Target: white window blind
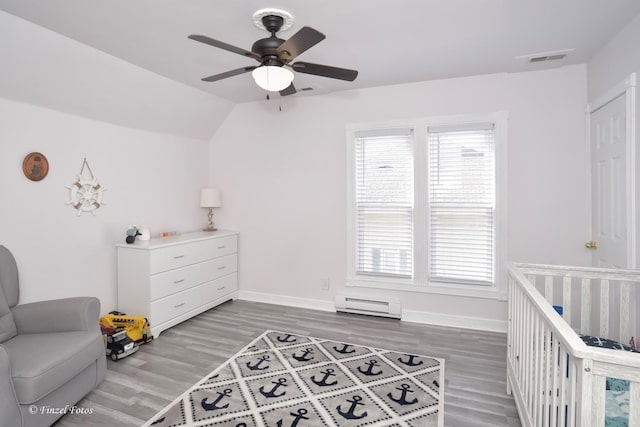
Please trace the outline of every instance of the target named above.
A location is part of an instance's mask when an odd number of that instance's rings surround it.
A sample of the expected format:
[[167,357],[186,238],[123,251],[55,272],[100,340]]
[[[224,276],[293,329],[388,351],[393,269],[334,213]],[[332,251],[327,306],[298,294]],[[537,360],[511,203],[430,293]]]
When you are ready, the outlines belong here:
[[397,129],[370,133],[357,133],[355,140],[355,183],[356,273],[361,275],[388,276],[411,279],[413,271],[413,146],[411,129]]
[[464,283],[489,285],[494,283],[495,233],[495,175],[494,132],[492,124],[428,129],[429,184],[428,188],[429,218],[428,272],[431,281]]

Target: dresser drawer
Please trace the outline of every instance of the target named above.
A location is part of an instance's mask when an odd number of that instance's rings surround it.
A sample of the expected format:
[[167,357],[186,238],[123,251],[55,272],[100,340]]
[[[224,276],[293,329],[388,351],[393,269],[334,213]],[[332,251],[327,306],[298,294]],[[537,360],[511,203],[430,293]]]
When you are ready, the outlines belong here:
[[234,235],[224,237],[193,242],[186,244],[179,244],[152,250],[150,254],[150,274],[154,274],[194,264],[214,258],[237,252],[237,237]]
[[151,311],[152,327],[163,323],[171,319],[187,312],[195,308],[199,305],[199,295],[200,297],[199,287],[195,287],[176,294],[171,295],[162,299],[152,302],[150,308]]
[[231,273],[237,271],[237,254],[232,254],[192,265],[153,275],[150,278],[150,300],[152,301],[187,289],[192,287],[215,279]]
[[237,290],[238,289],[237,278],[237,272],[218,279],[210,283],[205,284],[199,287],[200,291],[200,297],[201,301],[206,302],[215,300]]

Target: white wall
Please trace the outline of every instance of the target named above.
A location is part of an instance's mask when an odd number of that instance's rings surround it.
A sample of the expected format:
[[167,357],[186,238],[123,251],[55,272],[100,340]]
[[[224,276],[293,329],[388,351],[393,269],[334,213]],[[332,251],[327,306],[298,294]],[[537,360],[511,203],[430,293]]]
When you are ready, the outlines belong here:
[[[103,313],[116,309],[116,243],[123,243],[128,224],[148,224],[154,234],[169,230],[196,230],[206,222],[205,212],[199,208],[199,189],[206,185],[208,177],[208,142],[131,129],[87,119],[12,101],[0,99],[0,201],[0,243],[12,251],[18,262],[21,285],[20,303],[82,295],[90,295],[100,297]],[[75,182],[85,156],[97,180],[106,190],[104,194],[105,205],[96,211],[96,216],[86,213],[78,217],[75,209],[64,203],[69,200],[68,186]],[[22,160],[31,151],[40,151],[48,158],[50,169],[48,176],[40,182],[29,181],[22,173]]]
[[[585,264],[586,196],[584,107],[586,103],[586,70],[582,65],[548,71],[480,76],[350,91],[325,96],[277,98],[268,101],[237,105],[211,141],[211,182],[223,190],[223,206],[216,214],[218,225],[240,230],[240,287],[247,292],[308,298],[322,305],[329,305],[335,291],[343,287],[346,275],[346,157],[345,126],[349,123],[456,114],[508,111],[509,207],[509,229],[510,259],[519,261],[576,264]],[[506,305],[500,301],[411,293],[399,293],[405,309],[445,315],[479,318],[494,324],[506,320]],[[321,291],[320,284],[322,278],[330,278],[331,291]]]
[[[116,308],[116,243],[124,242],[127,224],[148,224],[153,233],[171,230],[189,231],[201,228],[206,220],[205,212],[199,208],[199,189],[208,183],[209,140],[214,130],[232,109],[231,103],[164,78],[21,19],[0,11],[0,55],[2,62],[0,79],[0,244],[7,246],[17,257],[21,280],[21,302],[81,295],[93,295],[101,298],[103,314]],[[106,205],[98,210],[96,217],[86,213],[78,218],[74,209],[64,203],[69,199],[67,188],[76,180],[85,156],[102,186],[107,189],[104,198]],[[30,182],[22,173],[22,158],[33,150],[47,155],[50,165],[49,175],[42,182]]]
[[[618,33],[615,37],[599,50],[587,64],[588,82],[588,100],[592,102],[601,97],[611,89],[620,83],[634,71],[640,80],[640,49],[638,49],[638,40],[640,40],[640,14]],[[637,156],[635,165],[640,166],[640,118],[638,114],[640,110],[640,91],[636,88],[636,139],[635,143]],[[636,175],[636,199],[640,204],[640,173]],[[640,215],[636,215],[637,242],[640,242]],[[640,249],[637,253],[636,265],[640,268]]]

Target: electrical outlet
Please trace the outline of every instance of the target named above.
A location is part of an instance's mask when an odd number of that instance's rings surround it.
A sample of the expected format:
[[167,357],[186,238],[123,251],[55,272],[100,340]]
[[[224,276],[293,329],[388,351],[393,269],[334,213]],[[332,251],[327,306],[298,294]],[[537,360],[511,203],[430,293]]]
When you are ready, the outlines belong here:
[[326,278],[321,280],[321,289],[324,290],[329,290],[330,288],[330,279],[328,278]]

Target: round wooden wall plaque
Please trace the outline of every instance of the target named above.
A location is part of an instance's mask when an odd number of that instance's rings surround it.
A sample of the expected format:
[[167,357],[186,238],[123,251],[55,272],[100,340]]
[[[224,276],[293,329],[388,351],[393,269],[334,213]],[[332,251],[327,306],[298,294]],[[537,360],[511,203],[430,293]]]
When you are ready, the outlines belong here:
[[35,181],[39,181],[43,179],[47,176],[49,170],[49,166],[47,158],[41,153],[37,152],[32,152],[25,157],[23,161],[23,172],[26,177],[30,180]]

